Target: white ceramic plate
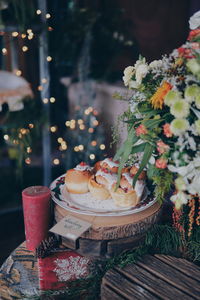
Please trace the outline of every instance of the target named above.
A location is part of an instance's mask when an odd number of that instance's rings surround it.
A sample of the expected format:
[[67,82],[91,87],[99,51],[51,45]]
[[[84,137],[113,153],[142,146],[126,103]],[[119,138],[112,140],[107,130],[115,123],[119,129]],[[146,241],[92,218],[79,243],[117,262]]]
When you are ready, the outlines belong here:
[[153,205],[156,201],[155,199],[151,199],[148,195],[149,194],[147,188],[145,188],[142,198],[140,202],[137,206],[133,207],[126,207],[124,208],[116,206],[113,199],[100,200],[96,200],[90,193],[82,194],[72,194],[68,192],[65,187],[64,180],[65,174],[54,180],[50,186],[53,201],[61,207],[69,211],[74,212],[80,214],[84,214],[96,216],[120,216],[133,214],[144,210]]

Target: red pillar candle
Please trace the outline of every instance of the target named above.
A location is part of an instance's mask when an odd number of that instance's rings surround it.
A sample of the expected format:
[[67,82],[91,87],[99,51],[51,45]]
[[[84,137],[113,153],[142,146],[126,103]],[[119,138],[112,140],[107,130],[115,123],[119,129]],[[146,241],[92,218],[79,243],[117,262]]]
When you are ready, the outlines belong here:
[[26,245],[27,249],[34,251],[40,243],[46,236],[49,228],[50,220],[50,188],[43,186],[32,186],[27,188],[22,191],[22,199],[23,205],[24,221],[25,227]]

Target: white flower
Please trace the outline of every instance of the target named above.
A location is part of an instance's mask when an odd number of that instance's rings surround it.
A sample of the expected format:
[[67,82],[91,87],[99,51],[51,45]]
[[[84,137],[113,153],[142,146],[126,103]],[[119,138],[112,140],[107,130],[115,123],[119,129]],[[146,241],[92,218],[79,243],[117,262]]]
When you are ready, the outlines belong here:
[[199,75],[200,73],[200,65],[196,59],[194,58],[189,60],[188,60],[186,64],[186,65],[191,72],[195,75]]
[[186,100],[191,103],[191,102],[195,101],[195,99],[199,96],[200,92],[200,87],[198,85],[192,84],[194,85],[190,85],[186,87],[184,94]]
[[164,99],[164,103],[168,106],[171,106],[176,100],[180,100],[182,98],[180,93],[179,92],[174,90],[170,90],[166,95]]
[[175,119],[171,122],[170,127],[170,129],[173,134],[178,136],[182,134],[187,130],[188,130],[189,126],[189,122],[185,119]]
[[138,67],[135,68],[136,74],[135,72],[136,81],[139,85],[140,84],[142,83],[142,79],[145,78],[145,77],[148,72],[148,68],[147,64],[143,63],[140,64],[136,66]]
[[155,69],[163,67],[162,66],[162,60],[156,60],[152,61],[149,65],[150,70],[151,69]]
[[179,99],[181,100],[175,100],[170,109],[170,113],[177,118],[181,118],[179,119],[186,118],[188,116],[189,112],[189,104],[183,100]]
[[128,86],[130,81],[131,81],[131,79],[134,74],[134,68],[133,66],[129,66],[125,68],[124,73],[123,79],[125,86]]
[[172,196],[171,196],[170,200],[173,202],[174,202],[176,209],[179,210],[182,206],[183,204],[187,204],[189,199],[190,199],[190,196],[185,193],[181,191],[176,194]]
[[138,83],[134,80],[130,80],[128,85],[130,89],[131,88],[136,89],[138,88],[140,84]]
[[200,11],[197,12],[191,17],[189,21],[190,29],[193,30],[199,27],[200,25]]
[[188,186],[188,191],[189,193],[194,195],[196,194],[200,194],[200,172],[197,171],[197,173],[193,178],[191,182]]
[[200,91],[199,93],[196,97],[195,100],[195,104],[198,109],[200,109]]
[[200,134],[200,120],[196,120],[195,123],[195,129],[199,136]]
[[175,181],[175,185],[177,190],[179,191],[183,191],[186,190],[186,185],[184,180],[183,177],[178,177]]

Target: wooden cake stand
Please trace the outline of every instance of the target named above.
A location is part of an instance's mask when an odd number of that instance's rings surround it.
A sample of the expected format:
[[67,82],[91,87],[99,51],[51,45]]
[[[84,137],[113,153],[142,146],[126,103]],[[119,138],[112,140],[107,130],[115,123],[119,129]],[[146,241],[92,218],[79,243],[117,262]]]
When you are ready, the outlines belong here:
[[138,246],[144,238],[146,232],[153,224],[157,223],[161,213],[161,205],[156,202],[151,206],[141,212],[135,213],[129,215],[121,216],[97,216],[85,215],[72,212],[65,209],[56,204],[54,209],[55,215],[55,221],[58,222],[65,216],[72,216],[77,217],[82,220],[91,223],[92,227],[79,238],[78,243],[70,245],[65,238],[62,238],[62,244],[76,250],[79,253],[83,255],[93,256],[95,257],[100,256],[111,257],[120,253],[125,250],[129,250],[134,248]]

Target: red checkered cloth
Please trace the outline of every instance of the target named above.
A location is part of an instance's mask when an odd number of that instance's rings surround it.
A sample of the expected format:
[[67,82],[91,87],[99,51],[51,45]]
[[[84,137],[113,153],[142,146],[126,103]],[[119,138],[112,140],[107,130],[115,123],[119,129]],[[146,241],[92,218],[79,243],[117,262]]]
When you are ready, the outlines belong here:
[[43,290],[57,290],[66,287],[68,282],[82,278],[86,278],[89,274],[89,266],[91,262],[89,259],[80,255],[74,251],[69,250],[65,250],[61,251],[60,250],[45,258],[38,258],[39,279],[40,289]]

